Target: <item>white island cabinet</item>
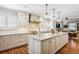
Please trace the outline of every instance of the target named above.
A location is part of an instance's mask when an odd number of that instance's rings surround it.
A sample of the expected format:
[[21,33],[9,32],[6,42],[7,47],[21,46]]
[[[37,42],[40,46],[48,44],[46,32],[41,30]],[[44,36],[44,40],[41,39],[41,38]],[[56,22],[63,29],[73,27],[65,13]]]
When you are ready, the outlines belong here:
[[55,53],[65,45],[68,41],[68,34],[64,32],[57,32],[59,33],[55,33],[53,34],[49,33],[41,34],[40,36],[38,35],[33,35],[28,37],[28,53],[33,54],[48,54]]

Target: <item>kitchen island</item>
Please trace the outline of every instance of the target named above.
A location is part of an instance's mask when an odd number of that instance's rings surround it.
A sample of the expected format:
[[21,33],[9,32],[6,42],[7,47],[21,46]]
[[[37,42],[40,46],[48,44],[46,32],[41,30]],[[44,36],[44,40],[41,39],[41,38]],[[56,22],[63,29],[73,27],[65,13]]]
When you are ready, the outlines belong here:
[[66,44],[68,43],[68,33],[64,32],[59,32],[55,33],[51,34],[53,33],[46,33],[38,35],[30,35],[28,38],[28,53],[31,54],[50,54],[55,53],[60,49]]

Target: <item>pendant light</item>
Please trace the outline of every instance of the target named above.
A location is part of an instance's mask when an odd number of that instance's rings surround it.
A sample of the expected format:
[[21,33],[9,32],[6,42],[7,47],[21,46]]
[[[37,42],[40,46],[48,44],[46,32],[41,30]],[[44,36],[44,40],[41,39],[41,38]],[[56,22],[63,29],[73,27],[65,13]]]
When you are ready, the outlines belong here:
[[60,21],[60,16],[61,12],[58,12],[58,17],[57,21],[60,22],[61,20]]
[[53,18],[55,18],[55,8],[53,8]]
[[48,9],[47,11],[48,7],[48,4],[45,4],[46,10],[45,14],[45,18],[48,18],[48,11],[47,13]]

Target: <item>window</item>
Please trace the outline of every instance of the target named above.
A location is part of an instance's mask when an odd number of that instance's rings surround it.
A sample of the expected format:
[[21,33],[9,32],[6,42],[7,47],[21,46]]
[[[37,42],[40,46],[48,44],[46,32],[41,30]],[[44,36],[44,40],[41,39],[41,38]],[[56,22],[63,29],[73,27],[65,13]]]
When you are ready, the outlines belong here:
[[17,16],[0,16],[0,28],[16,28],[18,25],[18,21]]
[[14,28],[15,26],[15,29],[18,25],[18,20],[16,16],[12,17],[14,16],[9,17],[11,16],[7,17],[7,24],[8,26],[7,27],[11,28],[10,27]]
[[6,16],[0,16],[0,27],[6,27]]

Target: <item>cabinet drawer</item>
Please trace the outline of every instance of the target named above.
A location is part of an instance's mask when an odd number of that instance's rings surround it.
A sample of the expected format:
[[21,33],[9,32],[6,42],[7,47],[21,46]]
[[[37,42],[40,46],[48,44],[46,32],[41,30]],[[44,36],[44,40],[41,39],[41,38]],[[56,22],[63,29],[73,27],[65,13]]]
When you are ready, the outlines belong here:
[[26,44],[27,44],[27,41],[23,41],[25,40],[21,41],[9,40],[11,41],[6,41],[6,49],[13,48],[19,46]]
[[12,36],[8,36],[7,40],[9,41],[11,40],[14,41],[12,40],[17,41],[27,40],[27,36],[25,35],[10,35]]
[[50,39],[42,41],[42,53],[49,54],[47,53],[51,54],[49,53],[54,53],[55,51],[55,39]]

